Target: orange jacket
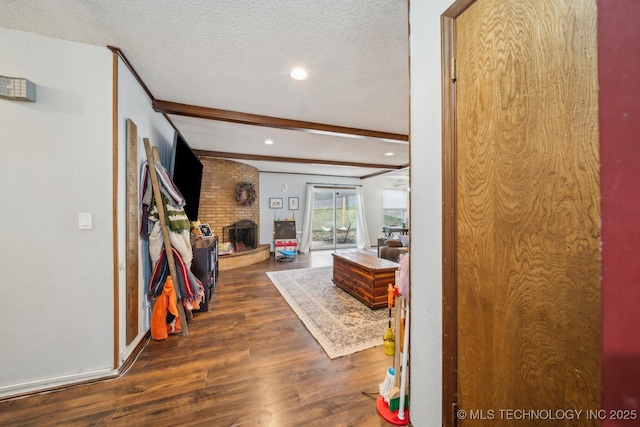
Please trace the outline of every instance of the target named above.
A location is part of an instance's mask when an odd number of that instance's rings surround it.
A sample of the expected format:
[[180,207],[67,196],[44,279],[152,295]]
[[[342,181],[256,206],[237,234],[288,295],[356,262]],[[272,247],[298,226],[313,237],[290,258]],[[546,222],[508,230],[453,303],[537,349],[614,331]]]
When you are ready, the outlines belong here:
[[181,333],[181,327],[177,305],[177,300],[175,290],[174,290],[172,277],[168,276],[163,286],[162,292],[157,298],[153,310],[151,321],[151,337],[155,340],[162,340],[167,338],[169,334]]

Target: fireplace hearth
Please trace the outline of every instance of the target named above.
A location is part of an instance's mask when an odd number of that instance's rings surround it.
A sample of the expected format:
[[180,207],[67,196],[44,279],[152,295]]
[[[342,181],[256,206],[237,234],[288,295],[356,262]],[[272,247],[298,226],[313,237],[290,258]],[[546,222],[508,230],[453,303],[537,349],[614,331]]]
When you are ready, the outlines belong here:
[[229,242],[232,244],[234,252],[241,252],[256,249],[258,245],[257,224],[251,220],[243,219],[233,224],[223,228],[223,242]]

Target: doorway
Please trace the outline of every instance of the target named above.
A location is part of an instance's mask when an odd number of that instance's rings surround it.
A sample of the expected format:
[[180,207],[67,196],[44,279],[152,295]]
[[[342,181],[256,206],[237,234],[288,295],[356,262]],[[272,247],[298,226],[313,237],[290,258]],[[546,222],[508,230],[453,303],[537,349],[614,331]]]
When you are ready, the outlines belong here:
[[356,189],[351,187],[335,188],[316,187],[313,193],[312,214],[312,237],[310,250],[330,250],[350,248],[356,247],[357,202],[356,195]]

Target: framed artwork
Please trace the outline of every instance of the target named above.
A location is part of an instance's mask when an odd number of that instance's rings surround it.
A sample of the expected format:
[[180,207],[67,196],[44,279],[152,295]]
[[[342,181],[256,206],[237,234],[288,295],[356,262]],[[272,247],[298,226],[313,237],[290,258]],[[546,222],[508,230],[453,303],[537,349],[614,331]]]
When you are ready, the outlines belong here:
[[270,198],[269,201],[269,205],[271,209],[281,209],[283,206],[283,199],[281,198]]
[[288,198],[289,210],[298,210],[299,208],[299,198],[297,197],[290,197]]
[[213,237],[213,233],[208,224],[200,224],[198,227],[199,230],[202,237],[203,238],[208,238]]

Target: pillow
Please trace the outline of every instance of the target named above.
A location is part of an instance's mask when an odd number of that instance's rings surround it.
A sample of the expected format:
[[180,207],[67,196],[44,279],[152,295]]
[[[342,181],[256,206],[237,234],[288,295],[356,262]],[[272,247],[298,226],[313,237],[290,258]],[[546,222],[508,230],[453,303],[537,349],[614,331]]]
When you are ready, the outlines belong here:
[[400,242],[401,242],[403,247],[409,247],[409,241],[410,243],[409,236],[407,235],[401,235],[399,238]]
[[401,241],[397,239],[388,239],[384,242],[386,246],[393,247],[401,247],[403,246]]

